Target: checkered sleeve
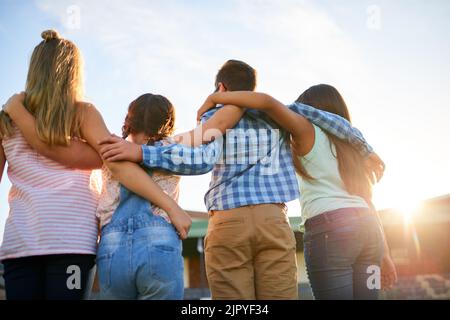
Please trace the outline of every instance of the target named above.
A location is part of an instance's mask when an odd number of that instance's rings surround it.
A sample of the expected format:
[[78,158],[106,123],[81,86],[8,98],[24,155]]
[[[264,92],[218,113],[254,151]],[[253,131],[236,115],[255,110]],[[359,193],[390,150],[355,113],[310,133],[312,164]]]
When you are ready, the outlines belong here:
[[220,139],[207,144],[205,144],[195,148],[179,144],[173,144],[161,146],[152,146],[142,145],[143,165],[149,168],[158,168],[167,170],[179,175],[199,175],[207,173],[211,171],[221,155],[222,154]]
[[353,127],[349,121],[335,114],[317,109],[311,106],[296,102],[288,106],[291,110],[303,116],[307,119],[327,132],[337,137],[350,143],[364,156],[366,156],[373,152],[373,148],[367,143],[362,134],[358,129]]
[[217,105],[217,106],[209,110],[203,114],[201,118],[201,122],[203,123],[210,119],[217,111],[223,107],[223,105]]

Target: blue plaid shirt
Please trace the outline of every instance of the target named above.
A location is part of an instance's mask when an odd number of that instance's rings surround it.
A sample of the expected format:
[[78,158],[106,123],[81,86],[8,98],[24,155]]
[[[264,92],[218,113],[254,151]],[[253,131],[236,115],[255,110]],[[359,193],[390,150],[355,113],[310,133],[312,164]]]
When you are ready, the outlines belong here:
[[[249,205],[268,203],[283,203],[297,199],[299,195],[299,190],[289,144],[289,134],[265,114],[256,110],[247,110],[234,129],[227,131],[226,135],[210,143],[195,148],[183,145],[174,144],[163,146],[159,144],[154,146],[142,146],[143,158],[143,164],[148,167],[164,169],[180,175],[199,175],[212,171],[212,176],[209,188],[204,198],[207,210],[226,210]],[[322,111],[300,103],[293,103],[288,107],[329,133],[349,142],[364,155],[373,152],[372,148],[368,145],[360,131],[355,128],[346,120],[334,114]],[[208,120],[222,105],[209,111],[203,115],[202,122]]]

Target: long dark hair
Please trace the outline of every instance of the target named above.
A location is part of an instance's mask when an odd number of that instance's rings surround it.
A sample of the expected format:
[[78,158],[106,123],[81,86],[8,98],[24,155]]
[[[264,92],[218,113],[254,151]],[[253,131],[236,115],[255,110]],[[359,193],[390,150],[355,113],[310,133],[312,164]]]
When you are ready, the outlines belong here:
[[[369,205],[372,205],[371,201],[372,195],[372,183],[368,172],[365,167],[363,156],[349,143],[327,133],[330,143],[330,147],[333,150],[331,143],[335,146],[336,153],[335,156],[338,161],[339,172],[348,193],[362,197]],[[346,103],[337,89],[332,86],[324,84],[320,84],[311,87],[301,94],[297,100],[298,102],[312,106],[318,109],[332,113],[340,116],[351,122],[350,115]],[[308,173],[295,154],[293,154],[293,159],[297,173],[306,179],[314,179]]]
[[130,134],[144,133],[150,137],[149,144],[167,137],[173,134],[175,123],[175,110],[171,102],[166,98],[164,96],[148,93],[140,96],[135,100],[130,103],[123,127],[122,128],[122,135],[124,139]]

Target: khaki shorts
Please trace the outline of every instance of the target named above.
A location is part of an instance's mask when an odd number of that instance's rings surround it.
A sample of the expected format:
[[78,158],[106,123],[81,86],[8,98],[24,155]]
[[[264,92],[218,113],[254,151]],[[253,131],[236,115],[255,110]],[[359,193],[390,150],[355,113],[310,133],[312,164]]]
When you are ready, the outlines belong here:
[[230,210],[210,212],[210,217],[207,234],[205,238],[205,259],[207,275],[213,299],[227,300],[231,299],[242,300],[249,300],[298,299],[298,293],[295,237],[288,220],[285,204],[262,204],[242,207]]

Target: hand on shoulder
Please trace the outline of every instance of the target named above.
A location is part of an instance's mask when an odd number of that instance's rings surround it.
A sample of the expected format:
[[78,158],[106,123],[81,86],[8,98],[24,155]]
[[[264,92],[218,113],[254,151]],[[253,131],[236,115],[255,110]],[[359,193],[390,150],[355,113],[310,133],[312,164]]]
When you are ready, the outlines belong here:
[[2,110],[12,118],[15,116],[18,111],[22,108],[24,108],[25,92],[21,92],[15,94],[10,97],[6,103],[2,106]]

